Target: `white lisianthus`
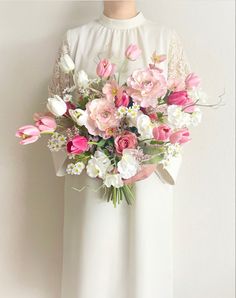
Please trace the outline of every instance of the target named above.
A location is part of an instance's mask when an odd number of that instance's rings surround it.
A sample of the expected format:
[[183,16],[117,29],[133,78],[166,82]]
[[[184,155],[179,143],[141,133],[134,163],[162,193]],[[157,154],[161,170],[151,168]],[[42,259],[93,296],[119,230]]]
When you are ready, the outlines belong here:
[[122,187],[124,184],[123,182],[120,174],[107,174],[105,177],[104,181],[104,185],[109,188],[110,187],[112,186],[118,188]]
[[75,65],[72,59],[68,54],[65,54],[60,58],[59,65],[63,72],[68,73],[74,70],[75,69]]
[[98,177],[104,179],[105,175],[113,169],[113,167],[109,158],[101,151],[99,151],[97,150],[92,158],[88,161],[87,170],[87,174],[92,178]]
[[139,163],[135,156],[134,155],[134,150],[126,149],[123,151],[122,159],[118,162],[117,167],[118,171],[123,179],[128,179],[136,175],[140,167]]
[[82,126],[86,124],[87,122],[88,116],[87,112],[81,109],[78,108],[74,110],[73,109],[69,109],[69,113],[74,122],[78,124],[80,126]]
[[191,115],[188,113],[182,111],[182,107],[180,106],[175,105],[171,105],[167,107],[168,119],[169,124],[170,124],[177,128],[188,127],[191,123]]
[[150,119],[147,115],[141,114],[137,117],[137,128],[140,135],[140,139],[146,139],[153,138],[153,130],[154,126]]
[[193,88],[195,89],[191,89],[187,91],[188,93],[188,97],[192,99],[194,102],[198,100],[203,103],[206,103],[208,101],[208,97],[206,93],[204,92],[199,88]]
[[73,164],[75,163],[71,163],[67,165],[66,172],[71,175],[80,175],[83,170],[85,167],[84,163],[82,162],[76,162],[78,163]]
[[202,113],[201,111],[197,106],[194,111],[191,115],[191,125],[194,127],[198,126],[201,122],[202,118]]
[[74,82],[77,87],[86,88],[88,86],[89,80],[87,73],[83,70],[81,70],[75,73],[73,78],[74,80]]
[[62,98],[57,95],[56,95],[52,98],[48,98],[48,100],[47,107],[50,112],[54,115],[58,117],[61,116],[66,113],[67,109],[67,105],[66,104],[63,100]]

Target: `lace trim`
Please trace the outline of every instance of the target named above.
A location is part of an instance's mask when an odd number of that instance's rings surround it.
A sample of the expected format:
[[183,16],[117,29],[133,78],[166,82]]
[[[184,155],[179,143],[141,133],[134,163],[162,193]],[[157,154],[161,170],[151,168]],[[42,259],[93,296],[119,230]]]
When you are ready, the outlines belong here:
[[71,56],[70,53],[69,45],[66,34],[64,34],[60,45],[57,52],[54,64],[52,75],[48,85],[48,95],[49,97],[53,97],[53,95],[58,95],[62,97],[63,96],[63,92],[66,88],[71,86],[73,79],[71,74],[67,74],[62,71],[60,66],[59,64],[60,60],[63,55],[68,54]]
[[181,38],[179,36],[175,30],[173,30],[169,46],[168,55],[168,79],[185,79],[185,78],[191,71],[191,70],[188,59],[184,50]]

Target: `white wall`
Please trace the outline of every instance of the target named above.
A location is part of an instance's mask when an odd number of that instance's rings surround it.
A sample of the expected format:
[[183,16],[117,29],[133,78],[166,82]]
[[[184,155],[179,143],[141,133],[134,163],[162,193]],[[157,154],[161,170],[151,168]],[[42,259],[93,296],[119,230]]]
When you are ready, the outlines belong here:
[[[41,109],[47,96],[47,83],[52,70],[52,63],[61,37],[66,29],[84,23],[97,16],[101,11],[101,3],[97,2],[0,2],[0,56],[1,134],[1,166],[0,251],[0,297],[9,298],[60,298],[60,283],[62,248],[63,206],[63,178],[55,178],[50,154],[47,150],[44,141],[25,147],[20,147],[14,137],[15,129],[19,126],[31,122],[31,113]],[[175,196],[174,225],[175,229],[174,298],[234,298],[234,169],[233,151],[234,139],[233,131],[234,123],[234,1],[152,1],[140,2],[139,6],[146,17],[176,28],[182,38],[193,69],[203,78],[205,88],[213,103],[223,89],[226,89],[225,106],[216,110],[206,110],[202,125],[193,132],[193,141],[185,147],[184,161],[176,188]]]

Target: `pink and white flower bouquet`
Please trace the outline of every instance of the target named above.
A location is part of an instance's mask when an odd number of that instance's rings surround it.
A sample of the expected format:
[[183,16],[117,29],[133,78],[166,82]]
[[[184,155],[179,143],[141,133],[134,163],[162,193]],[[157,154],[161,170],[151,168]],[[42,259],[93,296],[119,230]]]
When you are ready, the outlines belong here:
[[[178,156],[183,144],[190,141],[190,128],[198,125],[201,120],[200,101],[205,95],[199,87],[200,79],[196,74],[190,73],[183,81],[175,80],[166,80],[160,65],[166,59],[166,55],[158,55],[154,52],[149,65],[143,69],[136,69],[127,79],[125,83],[119,84],[120,73],[116,71],[116,66],[107,59],[103,59],[98,63],[96,71],[97,75],[96,79],[89,79],[87,74],[82,70],[76,72],[74,62],[68,54],[62,57],[60,63],[61,69],[73,77],[73,85],[65,89],[62,97],[56,94],[47,100],[47,108],[50,113],[42,114],[38,113],[34,114],[35,125],[20,126],[15,135],[20,138],[20,144],[29,144],[35,142],[44,134],[51,135],[48,141],[48,146],[51,151],[65,150],[70,159],[66,171],[68,175],[79,175],[85,170],[88,176],[102,181],[102,186],[108,201],[112,200],[115,206],[124,198],[130,205],[134,197],[132,185],[126,182],[138,174],[145,164],[161,164],[164,168],[171,162],[172,158]],[[135,45],[131,44],[124,53],[124,65],[129,61],[135,61],[141,54],[141,50]]]

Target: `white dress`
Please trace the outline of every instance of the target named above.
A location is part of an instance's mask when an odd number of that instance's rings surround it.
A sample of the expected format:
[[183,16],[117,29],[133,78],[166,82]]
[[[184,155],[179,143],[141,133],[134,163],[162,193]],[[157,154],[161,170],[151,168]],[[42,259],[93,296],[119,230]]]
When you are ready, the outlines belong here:
[[[80,176],[66,175],[65,180],[64,238],[62,286],[62,298],[172,298],[172,226],[173,188],[171,184],[175,183],[181,160],[177,158],[167,170],[158,169],[159,177],[154,173],[148,178],[136,184],[136,201],[132,206],[128,206],[125,201],[115,208],[104,200],[100,191],[96,191],[101,183],[97,180],[88,178],[85,173]],[[123,57],[126,47],[133,42],[142,49],[142,56],[135,62],[129,62],[128,67],[123,75],[123,79],[135,69],[145,67],[151,62],[150,57],[155,49],[158,54],[167,54],[167,60],[162,65],[166,77],[179,78],[189,73],[190,68],[180,39],[175,30],[161,26],[145,18],[141,11],[136,16],[129,19],[115,19],[109,18],[102,13],[99,18],[88,23],[66,31],[59,49],[51,81],[49,85],[49,95],[60,94],[67,85],[70,78],[61,72],[58,62],[62,53],[69,52],[74,61],[77,70],[85,70],[91,78],[96,76],[96,65],[101,57],[107,57],[114,61]],[[65,153],[52,153],[56,174],[60,176],[65,176],[65,168],[68,162]],[[83,185],[87,186],[85,190],[78,192],[71,187],[80,189]]]

